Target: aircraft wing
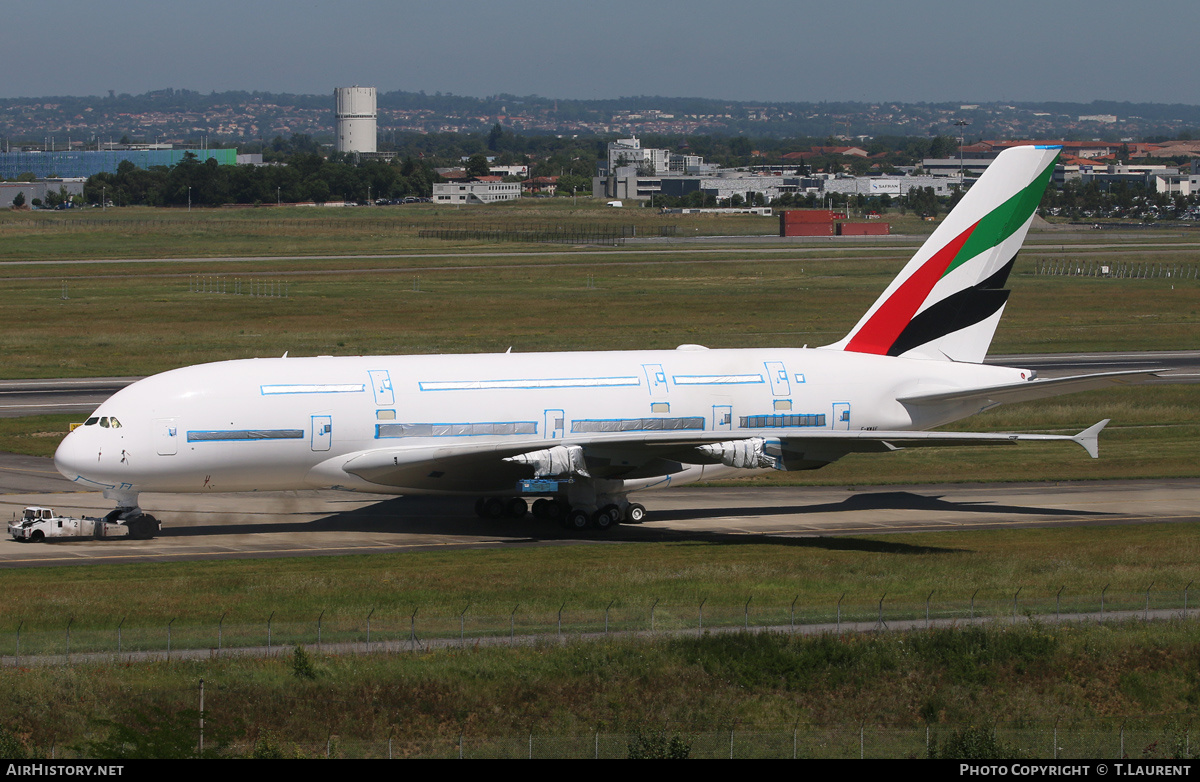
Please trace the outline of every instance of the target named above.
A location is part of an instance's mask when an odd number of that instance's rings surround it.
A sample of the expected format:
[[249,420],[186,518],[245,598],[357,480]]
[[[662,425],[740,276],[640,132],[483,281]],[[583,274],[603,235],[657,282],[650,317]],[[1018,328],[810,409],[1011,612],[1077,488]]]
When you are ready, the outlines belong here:
[[958,402],[977,402],[981,411],[998,405],[1052,397],[1058,395],[1102,388],[1112,385],[1129,385],[1143,383],[1160,376],[1154,371],[1133,370],[1096,374],[1032,380],[989,387],[928,393],[900,397],[896,400],[907,405],[941,405]]
[[[691,465],[724,465],[749,468],[814,469],[854,452],[888,452],[905,448],[1007,445],[1031,441],[1070,441],[1083,446],[1094,459],[1098,454],[1097,434],[1109,421],[1105,420],[1075,435],[906,431],[855,431],[823,430],[785,434],[775,429],[702,432],[599,433],[586,439],[549,441],[536,439],[489,444],[401,446],[363,451],[339,457],[340,469],[374,484],[420,492],[481,493],[512,491],[519,480],[548,475],[578,474],[596,478],[639,479],[679,472]],[[562,449],[555,467],[548,467],[551,449]],[[533,464],[542,457],[542,469]]]

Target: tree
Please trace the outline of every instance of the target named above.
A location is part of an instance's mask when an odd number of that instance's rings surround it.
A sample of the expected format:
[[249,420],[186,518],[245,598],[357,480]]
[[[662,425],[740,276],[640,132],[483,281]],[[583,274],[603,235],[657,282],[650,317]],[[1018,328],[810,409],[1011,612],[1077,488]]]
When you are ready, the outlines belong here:
[[481,153],[477,153],[470,156],[466,164],[466,173],[471,176],[487,176],[490,171],[489,164],[486,157]]
[[25,196],[23,191],[19,191],[12,201],[13,207],[19,209],[25,205]]

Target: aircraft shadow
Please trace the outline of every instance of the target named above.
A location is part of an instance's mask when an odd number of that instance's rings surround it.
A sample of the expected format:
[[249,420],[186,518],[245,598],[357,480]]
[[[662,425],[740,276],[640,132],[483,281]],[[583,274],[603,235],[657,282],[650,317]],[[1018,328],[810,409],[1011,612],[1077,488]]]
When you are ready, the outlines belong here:
[[726,507],[714,508],[663,510],[654,512],[653,521],[692,520],[716,516],[744,515],[753,516],[797,515],[819,513],[860,512],[876,510],[913,510],[935,512],[1038,515],[1053,516],[1106,516],[1106,512],[996,504],[989,502],[958,502],[943,500],[940,495],[931,496],[902,491],[854,494],[839,502],[810,505]]
[[[169,518],[160,536],[164,538],[197,538],[234,535],[308,533],[372,533],[438,536],[443,544],[446,538],[465,537],[540,543],[593,541],[650,542],[663,541],[792,546],[891,553],[926,553],[949,552],[956,549],[864,540],[850,536],[829,536],[815,531],[812,537],[737,534],[715,531],[624,525],[606,532],[565,530],[551,522],[526,519],[481,520],[474,514],[472,499],[414,496],[393,498],[311,520],[266,522],[252,520],[203,526],[173,526]],[[938,497],[900,491],[855,494],[839,502],[808,505],[698,508],[653,511],[652,521],[682,522],[741,515],[756,517],[884,510],[911,510],[935,512],[1104,517],[1106,513],[973,502],[951,502]]]

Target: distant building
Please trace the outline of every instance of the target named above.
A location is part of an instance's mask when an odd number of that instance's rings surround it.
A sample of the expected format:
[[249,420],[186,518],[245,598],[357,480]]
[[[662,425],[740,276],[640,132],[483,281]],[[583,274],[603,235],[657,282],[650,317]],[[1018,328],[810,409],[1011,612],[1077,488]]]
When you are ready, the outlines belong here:
[[14,179],[24,173],[32,173],[35,178],[86,178],[99,173],[115,173],[121,162],[129,161],[139,168],[148,169],[154,166],[174,166],[184,159],[185,154],[192,153],[202,162],[211,158],[221,165],[237,165],[237,149],[157,149],[112,149],[81,151],[19,151],[0,153],[0,179]]
[[553,196],[557,190],[558,176],[543,176],[525,180],[521,183],[524,192],[530,194],[543,194]]
[[490,165],[488,174],[500,176],[512,176],[524,178],[529,176],[529,165]]
[[521,184],[496,181],[478,181],[474,182],[433,183],[432,202],[440,204],[484,204],[519,199],[521,195]]
[[86,180],[82,178],[40,180],[35,182],[0,182],[0,208],[11,208],[13,200],[21,192],[25,198],[24,205],[29,208],[35,198],[46,202],[48,192],[61,193],[64,189],[68,196],[82,195]]
[[347,153],[375,153],[377,149],[377,114],[376,91],[375,87],[364,87],[355,86],[335,88],[336,116],[336,151]]
[[665,149],[643,148],[638,138],[627,138],[608,143],[606,159],[597,163],[597,174],[593,181],[593,196],[620,199],[648,199],[662,191],[659,179],[669,177],[713,175],[717,170],[716,165],[705,163],[701,156],[677,154]]

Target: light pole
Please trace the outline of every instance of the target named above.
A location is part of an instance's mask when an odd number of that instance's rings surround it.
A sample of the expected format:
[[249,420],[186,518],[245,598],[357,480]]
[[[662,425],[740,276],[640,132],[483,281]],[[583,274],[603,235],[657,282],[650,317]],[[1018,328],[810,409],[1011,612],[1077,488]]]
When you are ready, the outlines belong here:
[[190,185],[188,188],[188,211],[190,214],[191,208],[191,191],[192,189]]
[[960,143],[959,147],[960,167],[960,186],[964,183],[963,147],[964,139],[964,128],[972,123],[968,120],[959,119],[954,123],[959,129],[959,139]]

